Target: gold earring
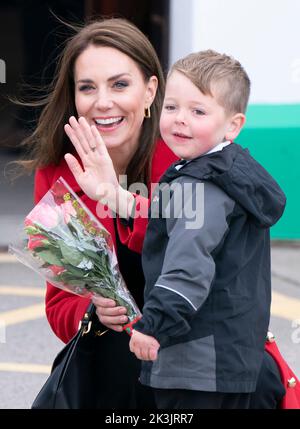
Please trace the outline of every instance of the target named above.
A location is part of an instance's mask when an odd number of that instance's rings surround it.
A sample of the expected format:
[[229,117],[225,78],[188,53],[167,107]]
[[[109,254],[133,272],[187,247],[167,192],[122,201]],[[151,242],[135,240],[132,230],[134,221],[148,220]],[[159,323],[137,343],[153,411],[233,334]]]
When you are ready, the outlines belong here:
[[150,107],[148,107],[144,109],[144,117],[147,118],[151,118],[151,114]]

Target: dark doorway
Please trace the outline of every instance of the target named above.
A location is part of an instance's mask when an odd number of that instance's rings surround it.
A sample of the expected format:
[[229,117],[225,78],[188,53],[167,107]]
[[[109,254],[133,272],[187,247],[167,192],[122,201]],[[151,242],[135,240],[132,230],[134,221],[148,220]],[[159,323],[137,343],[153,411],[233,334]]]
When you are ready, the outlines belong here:
[[25,1],[19,0],[12,1],[2,0],[0,4],[0,58],[5,62],[6,68],[5,82],[0,84],[0,148],[16,148],[21,140],[34,128],[37,114],[35,110],[18,106],[8,100],[15,97],[19,99],[27,98],[32,99],[35,94],[43,95],[43,87],[50,83],[54,73],[55,65],[55,59],[59,52],[61,45],[67,36],[67,32],[55,17],[55,15],[65,20],[74,22],[83,21],[85,16],[85,5],[83,1],[61,0],[29,0]]
[[148,37],[155,48],[164,69],[165,71],[168,66],[169,28],[169,0],[86,0],[86,11],[87,17],[96,16],[121,17],[126,18],[135,23]]
[[164,69],[168,66],[169,0],[25,0],[2,0],[0,4],[0,56],[1,64],[5,63],[5,82],[0,84],[0,149],[7,148],[16,149],[24,136],[34,129],[38,114],[35,110],[17,106],[9,101],[7,97],[24,96],[32,99],[35,92],[34,87],[41,88],[37,94],[41,95],[44,87],[51,82],[56,64],[55,58],[60,54],[62,44],[69,35],[68,30],[56,19],[55,15],[68,22],[81,23],[95,17],[124,17],[135,23],[148,37],[156,49]]

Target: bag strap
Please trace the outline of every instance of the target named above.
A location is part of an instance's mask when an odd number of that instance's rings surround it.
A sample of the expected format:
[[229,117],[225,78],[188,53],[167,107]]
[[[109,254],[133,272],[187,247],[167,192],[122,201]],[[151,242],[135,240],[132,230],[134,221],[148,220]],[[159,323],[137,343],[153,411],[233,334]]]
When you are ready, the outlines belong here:
[[82,319],[79,323],[78,331],[79,329],[81,332],[81,337],[89,332],[90,332],[92,324],[92,318],[95,312],[95,306],[91,301],[87,308]]

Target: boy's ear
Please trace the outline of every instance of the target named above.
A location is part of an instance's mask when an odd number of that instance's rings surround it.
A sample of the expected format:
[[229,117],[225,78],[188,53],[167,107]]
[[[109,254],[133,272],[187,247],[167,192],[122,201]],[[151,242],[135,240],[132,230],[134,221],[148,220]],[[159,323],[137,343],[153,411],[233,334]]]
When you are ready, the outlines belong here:
[[230,118],[229,123],[226,134],[225,136],[226,140],[233,140],[237,137],[245,123],[246,119],[245,115],[241,113],[237,113]]

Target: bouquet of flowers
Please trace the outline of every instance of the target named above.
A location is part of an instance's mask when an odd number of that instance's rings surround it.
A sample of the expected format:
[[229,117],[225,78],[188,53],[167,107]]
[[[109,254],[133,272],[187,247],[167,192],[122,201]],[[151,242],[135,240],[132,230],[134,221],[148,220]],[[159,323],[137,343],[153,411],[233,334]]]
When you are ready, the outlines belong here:
[[131,335],[132,325],[142,316],[133,298],[127,288],[119,270],[111,235],[72,190],[64,179],[60,177],[40,201],[27,216],[25,220],[22,240],[15,245],[10,245],[10,251],[24,264],[33,269],[53,285],[72,293],[89,298],[93,295],[98,295],[115,300],[118,305],[126,307],[129,321],[123,328]]

